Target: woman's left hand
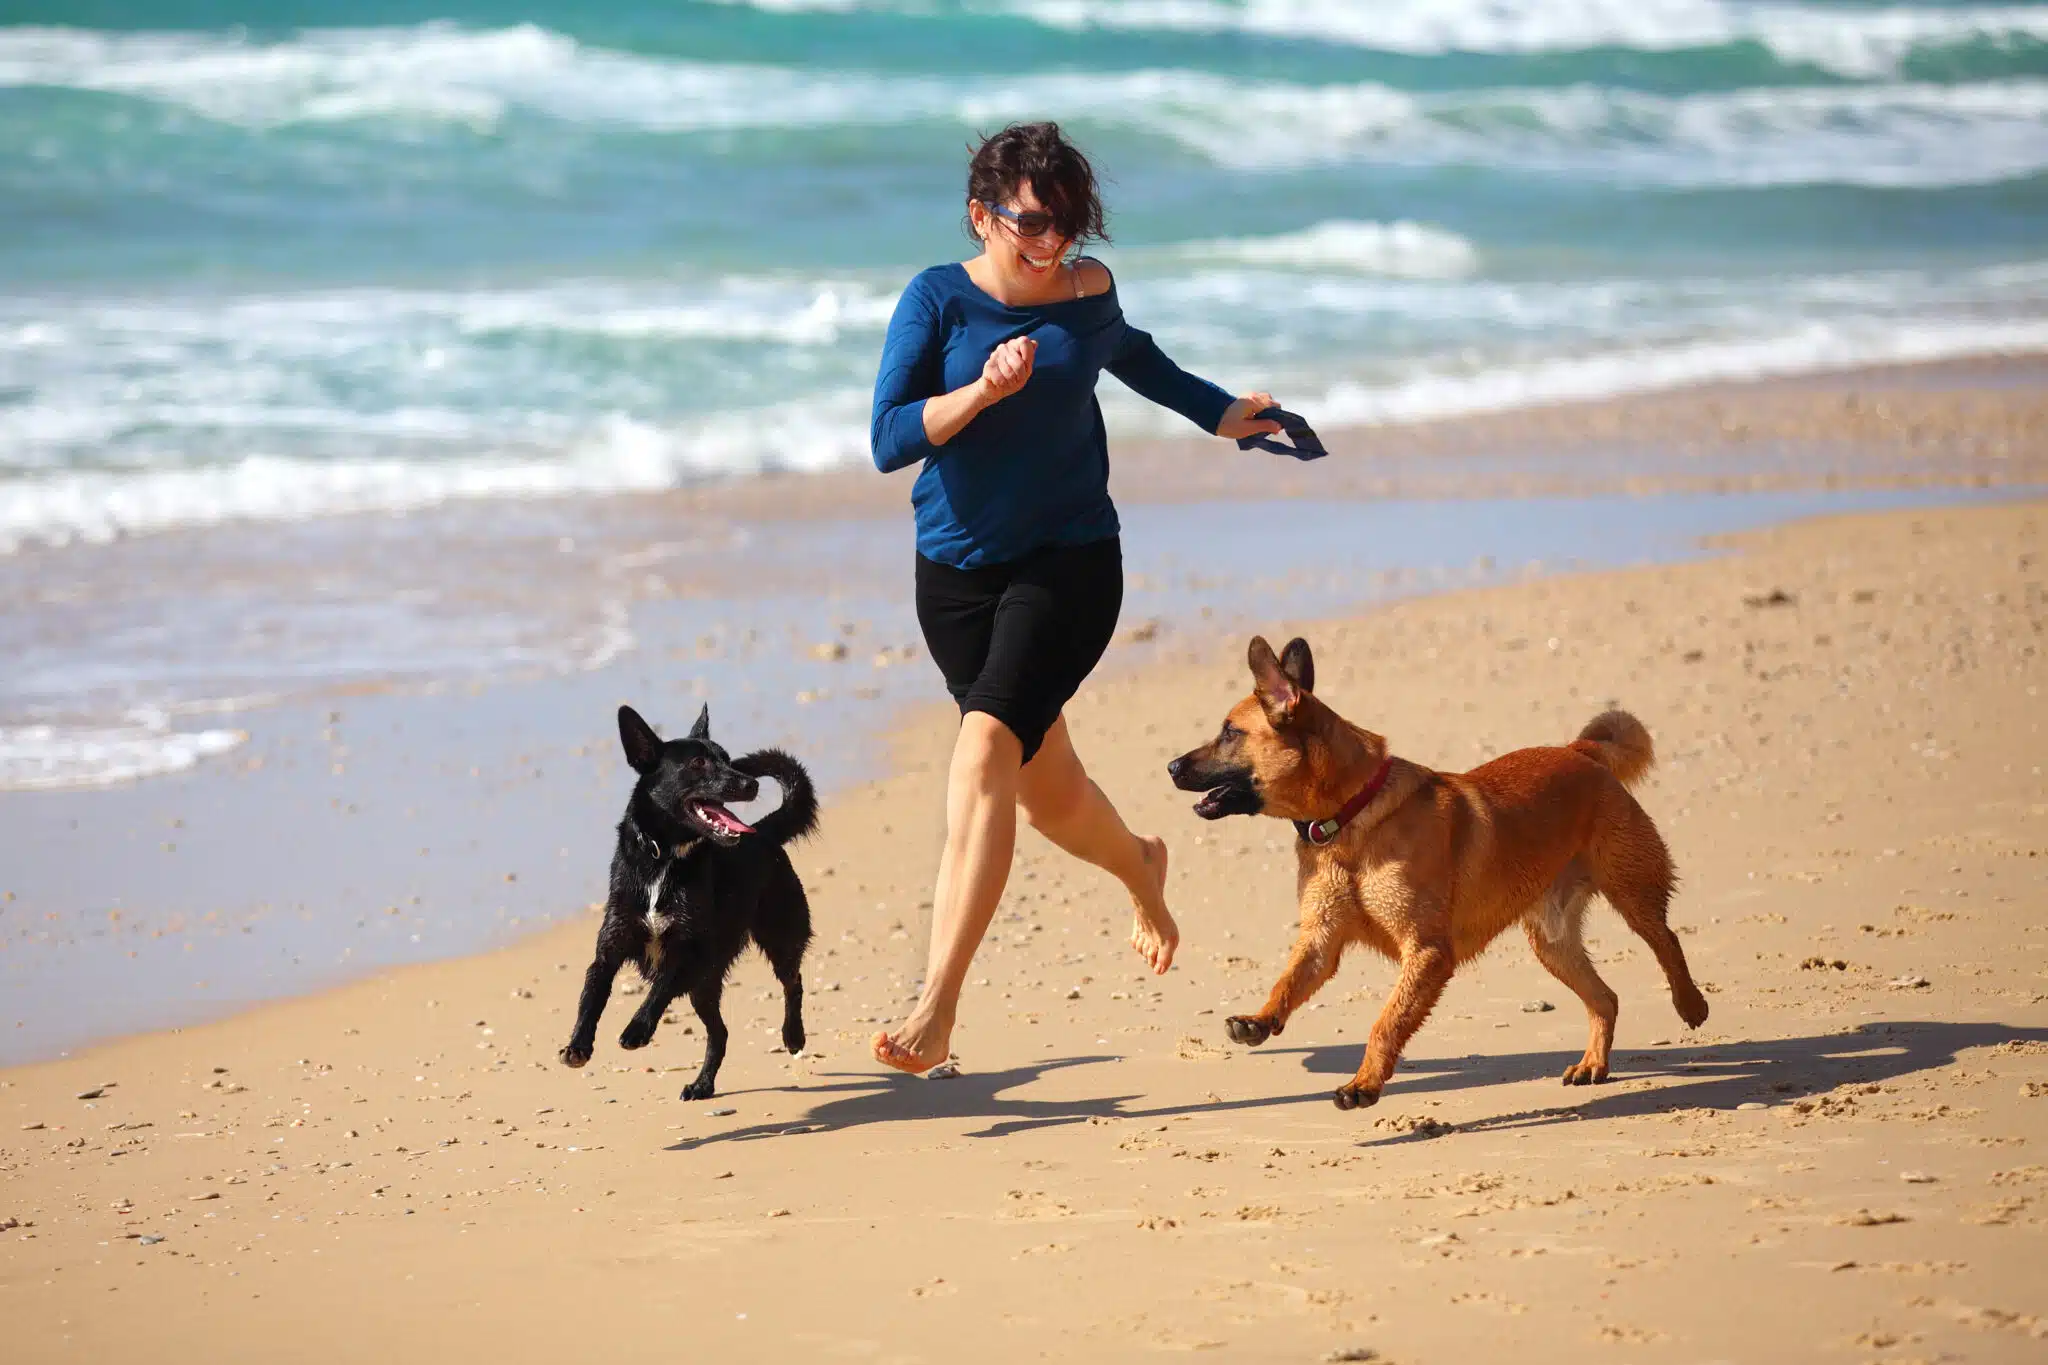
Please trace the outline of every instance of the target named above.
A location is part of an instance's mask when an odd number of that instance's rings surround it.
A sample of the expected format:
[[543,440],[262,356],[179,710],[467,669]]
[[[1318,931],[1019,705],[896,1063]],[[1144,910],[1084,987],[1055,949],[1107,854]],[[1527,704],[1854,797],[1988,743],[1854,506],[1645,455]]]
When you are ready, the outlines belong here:
[[1276,434],[1283,430],[1281,424],[1272,420],[1253,420],[1252,414],[1277,405],[1276,401],[1270,393],[1256,392],[1238,398],[1229,405],[1215,431],[1215,435],[1232,440],[1260,434]]

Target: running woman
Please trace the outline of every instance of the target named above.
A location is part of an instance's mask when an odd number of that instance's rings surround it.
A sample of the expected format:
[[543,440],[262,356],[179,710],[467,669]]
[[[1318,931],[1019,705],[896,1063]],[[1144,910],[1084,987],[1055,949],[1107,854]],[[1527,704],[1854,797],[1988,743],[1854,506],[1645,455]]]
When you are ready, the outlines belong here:
[[949,770],[946,841],[937,874],[932,935],[922,996],[904,1024],[872,1038],[877,1061],[916,1074],[947,1060],[962,985],[1003,892],[1012,863],[1018,810],[1054,844],[1120,879],[1134,904],[1131,944],[1158,974],[1171,966],[1180,936],[1165,897],[1169,855],[1162,839],[1134,835],[1081,764],[1061,713],[1113,638],[1124,587],[1117,513],[1109,496],[1107,438],[1094,388],[1105,369],[1143,396],[1225,439],[1278,432],[1280,424],[1251,416],[1275,403],[1265,392],[1237,397],[1181,369],[1124,317],[1109,269],[1075,249],[1107,235],[1093,169],[1052,122],[1009,126],[980,145],[967,170],[967,225],[981,254],[924,270],[905,288],[888,328],[874,396],[870,443],[875,464],[884,474],[920,464],[911,495],[916,525],[915,600],[924,640],[963,716]]

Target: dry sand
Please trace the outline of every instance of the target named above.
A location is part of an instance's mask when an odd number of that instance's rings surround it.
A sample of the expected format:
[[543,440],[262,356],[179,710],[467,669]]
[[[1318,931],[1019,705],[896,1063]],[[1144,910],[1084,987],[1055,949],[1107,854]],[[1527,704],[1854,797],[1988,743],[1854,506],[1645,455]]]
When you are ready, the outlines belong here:
[[1623,998],[1614,1080],[1598,1090],[1563,1090],[1555,1077],[1583,1046],[1583,1013],[1513,937],[1458,977],[1376,1109],[1341,1114],[1326,1096],[1349,1072],[1390,970],[1357,957],[1283,1038],[1253,1053],[1227,1044],[1220,1018],[1261,999],[1290,934],[1291,831],[1276,820],[1200,824],[1161,772],[1242,690],[1241,641],[1093,684],[1070,712],[1079,747],[1135,824],[1172,840],[1183,955],[1163,981],[1138,970],[1117,890],[1029,838],[965,1006],[960,1079],[922,1082],[880,1072],[860,1041],[900,1011],[920,960],[949,721],[934,710],[901,741],[902,775],[833,802],[822,838],[798,852],[821,932],[809,964],[814,1057],[774,1052],[772,980],[750,956],[726,997],[735,1039],[716,1101],[680,1103],[702,1036],[680,1021],[635,1055],[615,1049],[627,1002],[615,1001],[589,1071],[557,1065],[594,917],[493,955],[411,969],[313,998],[0,1074],[0,1327],[9,1361],[775,1359],[1128,1359],[1165,1349],[1229,1360],[1463,1360],[2040,1361],[2048,1351],[2048,740],[2048,507],[2039,503],[1834,520],[1743,537],[1723,558],[1427,599],[1313,630],[1325,698],[1417,759],[1459,768],[1513,746],[1561,741],[1612,701],[1648,722],[1663,758],[1644,794],[1685,876],[1674,914],[1715,1013],[1686,1034],[1641,946],[1596,909],[1596,955]]

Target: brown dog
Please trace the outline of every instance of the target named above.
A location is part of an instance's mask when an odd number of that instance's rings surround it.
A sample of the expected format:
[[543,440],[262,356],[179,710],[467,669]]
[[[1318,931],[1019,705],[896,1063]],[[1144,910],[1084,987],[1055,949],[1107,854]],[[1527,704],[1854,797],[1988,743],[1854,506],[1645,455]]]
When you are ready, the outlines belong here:
[[1297,822],[1299,932],[1286,967],[1260,1012],[1226,1020],[1232,1039],[1254,1046],[1282,1032],[1289,1018],[1335,973],[1342,951],[1356,942],[1400,961],[1399,979],[1373,1026],[1360,1070],[1333,1098],[1340,1109],[1375,1104],[1405,1046],[1433,1008],[1455,970],[1519,919],[1539,961],[1584,1002],[1591,1035],[1584,1057],[1562,1074],[1567,1085],[1597,1083],[1607,1078],[1618,1000],[1585,953],[1581,926],[1589,897],[1602,894],[1652,949],[1668,981],[1676,1010],[1688,1026],[1700,1025],[1709,1012],[1665,915],[1676,878],[1667,849],[1649,816],[1626,790],[1654,761],[1650,736],[1633,716],[1616,710],[1599,716],[1568,746],[1517,750],[1463,774],[1440,773],[1392,756],[1383,737],[1345,721],[1314,695],[1314,664],[1307,641],[1295,639],[1278,658],[1264,638],[1253,638],[1248,655],[1255,691],[1231,709],[1216,739],[1168,764],[1176,787],[1207,792],[1194,810],[1205,819],[1261,813]]

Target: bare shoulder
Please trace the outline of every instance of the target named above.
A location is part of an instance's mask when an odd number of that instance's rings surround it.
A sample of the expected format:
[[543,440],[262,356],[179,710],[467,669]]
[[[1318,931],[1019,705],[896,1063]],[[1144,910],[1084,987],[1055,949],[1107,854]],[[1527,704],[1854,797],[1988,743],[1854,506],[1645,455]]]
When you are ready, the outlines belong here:
[[1107,266],[1092,257],[1081,257],[1076,259],[1072,267],[1076,281],[1078,297],[1088,297],[1107,293],[1113,285],[1113,278]]

